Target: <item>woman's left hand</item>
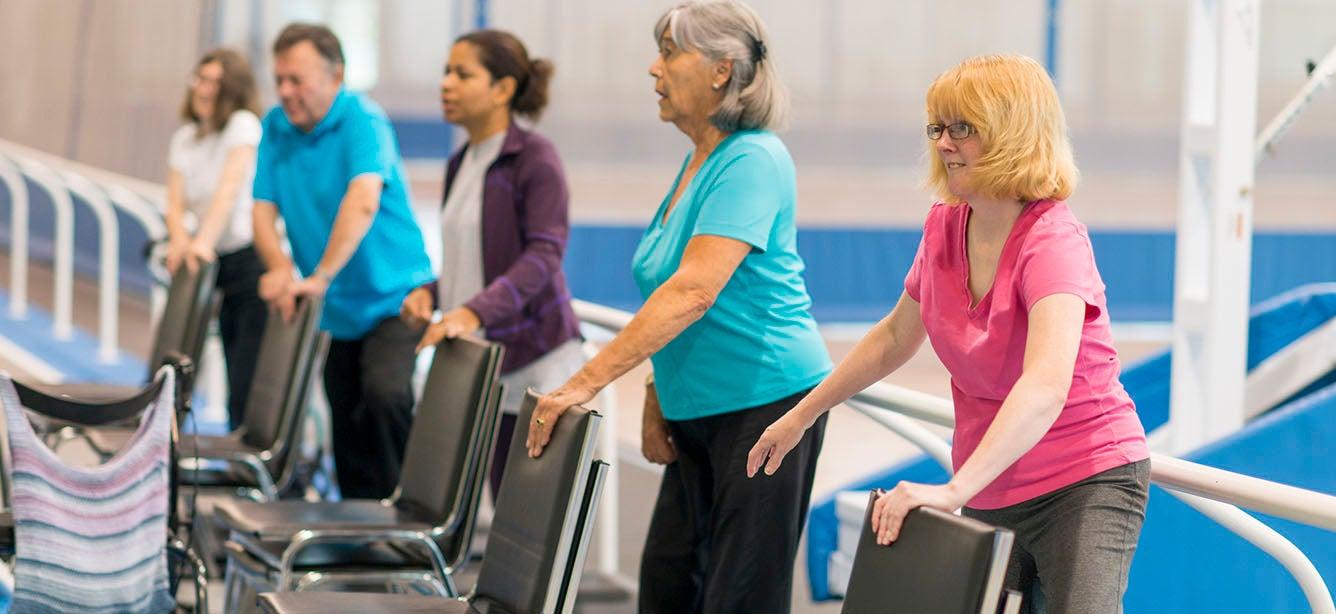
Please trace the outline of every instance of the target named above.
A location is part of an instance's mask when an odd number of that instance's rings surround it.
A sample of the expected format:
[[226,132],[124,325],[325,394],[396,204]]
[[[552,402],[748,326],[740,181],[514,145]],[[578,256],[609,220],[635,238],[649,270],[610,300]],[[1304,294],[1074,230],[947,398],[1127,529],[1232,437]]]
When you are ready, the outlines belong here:
[[481,322],[477,315],[470,309],[466,307],[459,307],[445,313],[441,320],[428,326],[417,346],[416,351],[435,345],[445,338],[455,338],[476,332],[481,326]]
[[196,273],[202,264],[211,263],[218,257],[212,247],[200,241],[194,240],[188,245],[184,260],[188,271],[192,274]]
[[928,507],[947,512],[953,512],[961,507],[968,501],[968,497],[962,496],[951,484],[939,485],[921,484],[901,481],[895,488],[879,497],[874,505],[872,516],[872,529],[877,535],[877,543],[884,546],[893,543],[898,537],[905,518],[908,512],[919,507]]
[[596,391],[573,385],[569,381],[556,390],[540,398],[529,425],[526,443],[531,459],[541,455],[543,449],[549,442],[557,421],[570,407],[591,401]]

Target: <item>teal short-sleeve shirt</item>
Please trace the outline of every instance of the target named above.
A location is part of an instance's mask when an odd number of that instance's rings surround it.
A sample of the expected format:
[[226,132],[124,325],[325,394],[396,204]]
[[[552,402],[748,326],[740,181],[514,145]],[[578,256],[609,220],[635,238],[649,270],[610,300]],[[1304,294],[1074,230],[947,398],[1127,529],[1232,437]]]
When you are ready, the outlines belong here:
[[407,292],[433,278],[421,233],[411,209],[407,181],[391,124],[382,109],[362,95],[341,89],[326,116],[309,132],[301,131],[289,122],[281,107],[272,109],[264,119],[253,189],[254,200],[274,202],[284,221],[294,263],[303,275],[311,275],[323,255],[349,182],[362,175],[375,174],[383,179],[380,204],[373,222],[350,259],[333,279],[326,294],[321,326],[335,338],[348,340],[362,337],[382,320],[396,315]]
[[811,302],[803,278],[804,264],[796,249],[796,182],[793,162],[780,138],[767,131],[740,131],[729,136],[713,151],[684,190],[665,221],[664,212],[678,185],[675,181],[638,246],[633,262],[633,274],[643,297],[647,298],[678,270],[687,243],[697,235],[715,235],[743,241],[752,247],[706,314],[652,356],[658,397],[666,419],[686,420],[746,409],[772,402],[814,386],[832,369],[828,354],[810,311]]

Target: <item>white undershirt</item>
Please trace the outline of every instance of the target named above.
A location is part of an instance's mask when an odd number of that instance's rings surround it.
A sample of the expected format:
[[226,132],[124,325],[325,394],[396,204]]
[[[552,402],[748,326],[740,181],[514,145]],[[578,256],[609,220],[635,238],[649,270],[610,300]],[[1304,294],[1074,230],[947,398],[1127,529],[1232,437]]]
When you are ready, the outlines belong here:
[[[231,114],[223,131],[210,133],[201,138],[197,138],[198,128],[192,123],[181,126],[172,137],[168,155],[170,168],[181,174],[183,181],[183,197],[186,210],[194,213],[197,223],[202,222],[217,191],[228,154],[238,146],[256,147],[261,139],[261,123],[251,111],[239,110]],[[252,230],[251,213],[253,204],[251,187],[254,176],[255,166],[253,161],[241,176],[230,218],[219,237],[215,250],[221,256],[252,244]]]
[[460,306],[484,289],[481,220],[482,202],[486,172],[499,154],[507,132],[503,131],[477,144],[468,145],[453,182],[452,188],[441,213],[442,253],[438,290],[438,304],[443,311]]

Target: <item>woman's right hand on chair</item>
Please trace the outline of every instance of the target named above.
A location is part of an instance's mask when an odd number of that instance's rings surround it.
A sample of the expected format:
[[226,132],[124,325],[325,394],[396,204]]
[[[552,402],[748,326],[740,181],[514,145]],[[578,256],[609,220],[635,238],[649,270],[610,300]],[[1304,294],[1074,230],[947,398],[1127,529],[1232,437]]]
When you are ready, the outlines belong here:
[[676,461],[677,453],[671,435],[668,423],[662,414],[654,384],[646,385],[645,393],[644,412],[642,423],[642,453],[645,459],[652,463],[666,465]]
[[433,301],[430,291],[425,288],[416,288],[407,295],[401,305],[400,317],[409,325],[415,327],[421,327],[430,323],[434,309]]

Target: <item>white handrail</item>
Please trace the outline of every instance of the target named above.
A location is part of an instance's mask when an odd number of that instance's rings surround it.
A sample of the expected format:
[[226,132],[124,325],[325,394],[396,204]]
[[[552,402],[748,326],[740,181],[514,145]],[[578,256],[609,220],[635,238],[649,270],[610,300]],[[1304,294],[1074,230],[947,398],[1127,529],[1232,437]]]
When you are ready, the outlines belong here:
[[[143,226],[150,240],[158,241],[167,237],[167,228],[162,214],[153,208],[147,197],[120,184],[103,184],[112,202]],[[152,322],[158,322],[166,300],[167,290],[158,284],[152,284],[150,292],[150,313]]]
[[[1151,481],[1205,514],[1279,561],[1297,581],[1315,613],[1334,614],[1329,589],[1310,561],[1297,547],[1263,523],[1242,521],[1239,516],[1252,519],[1235,505],[1241,505],[1260,512],[1336,532],[1336,497],[1207,466],[1160,454],[1151,454]],[[901,432],[902,422],[887,419],[882,412],[890,411],[941,426],[954,427],[953,405],[946,399],[880,382],[851,397],[849,405],[897,432]],[[576,300],[573,305],[581,321],[615,332],[625,327],[634,315],[613,308]],[[941,463],[940,440],[912,429],[903,429],[910,441],[920,445]]]
[[1152,481],[1163,488],[1229,503],[1270,515],[1336,532],[1336,496],[1321,493],[1208,466],[1161,454],[1152,454]]
[[105,364],[115,363],[120,352],[117,340],[118,326],[119,254],[119,226],[115,211],[106,194],[81,175],[67,170],[62,174],[71,193],[85,201],[97,218],[99,230],[99,273],[98,277],[99,299],[99,359]]
[[[160,204],[165,199],[165,188],[161,185],[122,175],[62,158],[42,151],[0,139],[0,153],[9,158],[17,165],[48,167],[66,175],[76,174],[104,190],[112,206],[123,211],[142,226],[151,240],[158,241],[168,236]],[[28,213],[27,200],[23,199],[22,212],[17,206],[11,215],[15,231],[11,249],[12,286],[14,295],[11,299],[10,316],[16,319],[26,316]],[[150,292],[150,310],[155,323],[165,303],[166,290],[154,284]],[[60,328],[60,298],[62,294],[61,267],[56,265],[56,326]],[[60,206],[57,202],[57,231],[56,244],[60,243]],[[104,336],[100,355],[106,360],[108,355]],[[26,197],[26,187],[20,176],[18,183],[20,189]],[[103,330],[112,325],[103,319],[98,323]],[[103,257],[101,265],[105,267],[108,259]],[[104,301],[101,314],[106,314]],[[24,228],[25,232],[17,232],[18,228]],[[5,168],[0,163],[0,173]],[[72,265],[72,242],[70,252]],[[101,221],[104,214],[98,214]]]
[[1170,494],[1224,527],[1241,536],[1282,564],[1298,582],[1314,614],[1336,614],[1336,607],[1322,577],[1311,561],[1292,543],[1266,524],[1235,506],[1191,494],[1169,490]]
[[32,159],[24,157],[18,160],[21,171],[49,194],[55,213],[55,225],[53,253],[54,286],[53,329],[56,339],[69,340],[72,336],[73,230],[73,206],[71,197],[58,174],[45,165]]
[[900,413],[851,399],[844,404],[865,415],[919,447],[942,466],[949,475],[954,473],[950,444],[930,431],[918,422]]
[[14,165],[6,156],[0,155],[0,181],[4,181],[7,187],[11,203],[10,264],[10,289],[9,318],[16,320],[21,320],[27,317],[27,287],[29,216],[29,202],[26,183]]
[[1255,155],[1258,162],[1273,152],[1275,147],[1283,137],[1291,124],[1321,90],[1325,89],[1336,72],[1336,47],[1333,47],[1319,64],[1314,68],[1308,81],[1284,108],[1262,131],[1257,138],[1255,145]]

